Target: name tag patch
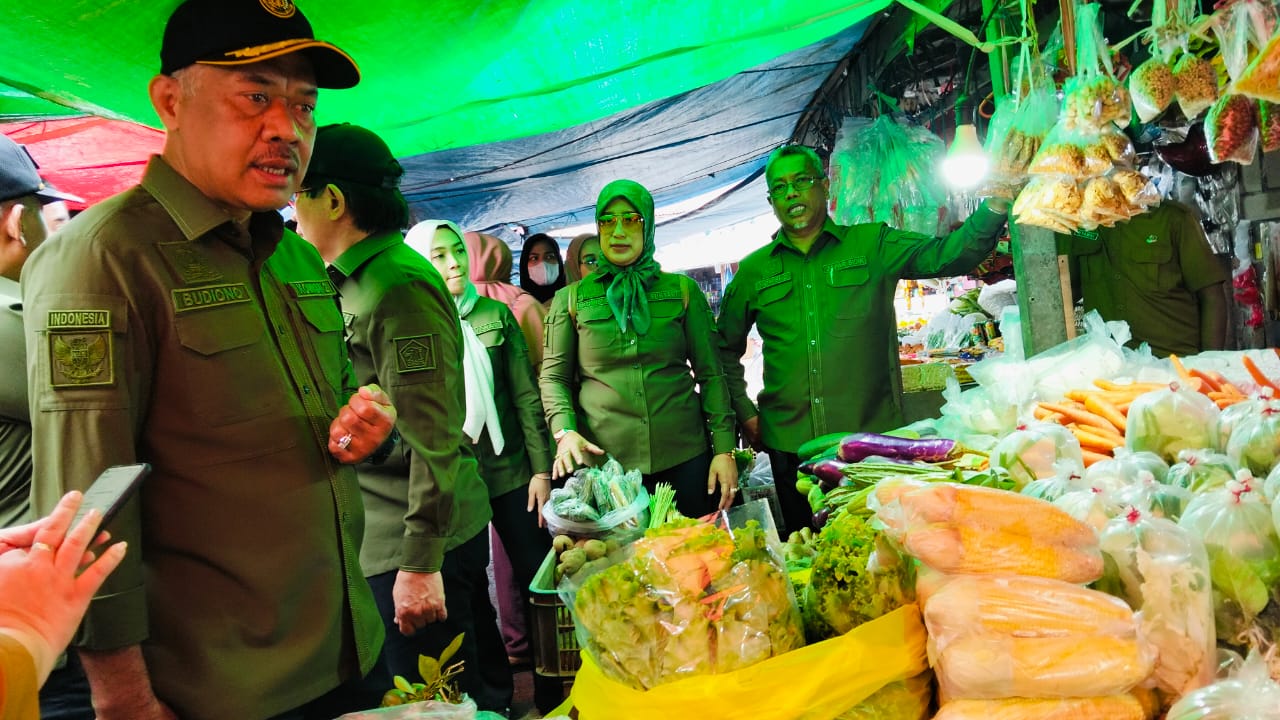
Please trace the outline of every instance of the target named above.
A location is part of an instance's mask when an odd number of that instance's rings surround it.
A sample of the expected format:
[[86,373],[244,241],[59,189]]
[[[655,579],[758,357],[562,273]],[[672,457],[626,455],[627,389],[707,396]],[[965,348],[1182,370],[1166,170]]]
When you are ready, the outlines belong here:
[[755,283],[754,287],[757,292],[783,283],[788,282],[792,279],[792,273],[785,272],[775,276],[762,279]]
[[1098,231],[1092,230],[1076,229],[1078,230],[1073,231],[1072,235],[1086,239],[1096,241],[1099,237]]
[[473,326],[473,330],[477,335],[491,331],[502,329],[502,323],[500,320]]
[[250,301],[249,291],[245,282],[192,288],[172,289],[171,294],[174,307],[176,313],[246,302]]
[[337,294],[334,285],[329,280],[316,280],[312,281],[294,281],[288,283],[296,298],[316,297],[325,296],[333,296]]
[[437,369],[437,336],[433,334],[417,336],[394,338],[398,373],[403,374]]
[[91,328],[110,329],[111,325],[110,310],[53,310],[48,312],[47,319],[47,329],[52,330],[73,328],[78,330]]

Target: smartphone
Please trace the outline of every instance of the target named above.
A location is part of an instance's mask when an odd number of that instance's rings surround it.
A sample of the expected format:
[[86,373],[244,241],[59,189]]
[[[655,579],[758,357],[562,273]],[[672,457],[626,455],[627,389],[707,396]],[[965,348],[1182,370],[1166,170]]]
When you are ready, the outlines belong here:
[[99,528],[105,528],[139,487],[143,478],[150,472],[151,466],[145,463],[114,466],[105,469],[84,493],[83,501],[69,528],[74,528],[90,509],[97,509],[103,514]]

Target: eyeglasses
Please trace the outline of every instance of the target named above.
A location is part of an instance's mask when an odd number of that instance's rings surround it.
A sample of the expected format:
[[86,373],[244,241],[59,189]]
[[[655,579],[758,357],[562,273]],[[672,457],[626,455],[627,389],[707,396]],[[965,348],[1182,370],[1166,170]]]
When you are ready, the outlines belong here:
[[602,215],[596,220],[599,228],[613,230],[620,221],[624,229],[634,229],[642,226],[644,221],[643,215],[637,212],[627,212],[618,214],[608,214]]
[[810,189],[820,178],[806,176],[802,176],[790,181],[780,181],[769,187],[768,194],[775,199],[780,199],[784,197],[788,194],[790,188],[794,188],[798,192],[802,193]]
[[581,259],[581,264],[594,268],[598,266],[599,259],[595,256],[588,256]]

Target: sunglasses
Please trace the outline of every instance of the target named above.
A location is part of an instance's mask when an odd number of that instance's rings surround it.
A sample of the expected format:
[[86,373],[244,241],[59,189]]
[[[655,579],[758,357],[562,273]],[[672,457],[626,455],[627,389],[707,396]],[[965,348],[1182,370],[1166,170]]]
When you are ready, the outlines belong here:
[[618,214],[609,214],[601,215],[597,220],[598,227],[605,229],[612,229],[616,227],[617,223],[621,223],[624,229],[632,229],[643,226],[644,220],[643,216],[637,212],[627,212]]

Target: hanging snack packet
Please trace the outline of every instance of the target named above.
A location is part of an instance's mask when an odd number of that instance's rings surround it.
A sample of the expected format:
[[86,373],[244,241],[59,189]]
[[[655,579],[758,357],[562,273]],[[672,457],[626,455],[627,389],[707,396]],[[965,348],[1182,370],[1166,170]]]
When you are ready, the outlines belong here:
[[1259,100],[1258,117],[1260,149],[1264,152],[1273,152],[1280,149],[1280,103],[1272,102],[1265,100]]
[[1280,31],[1276,31],[1265,45],[1236,81],[1234,87],[1236,91],[1257,99],[1280,104]]
[[1212,106],[1218,96],[1218,81],[1213,66],[1207,61],[1188,53],[1181,56],[1176,62],[1173,68],[1176,98],[1182,112],[1190,121]]
[[1218,164],[1230,161],[1242,164],[1250,164],[1256,153],[1259,138],[1257,108],[1256,103],[1243,95],[1228,94],[1221,97],[1210,109],[1204,121],[1205,132],[1211,161]]

